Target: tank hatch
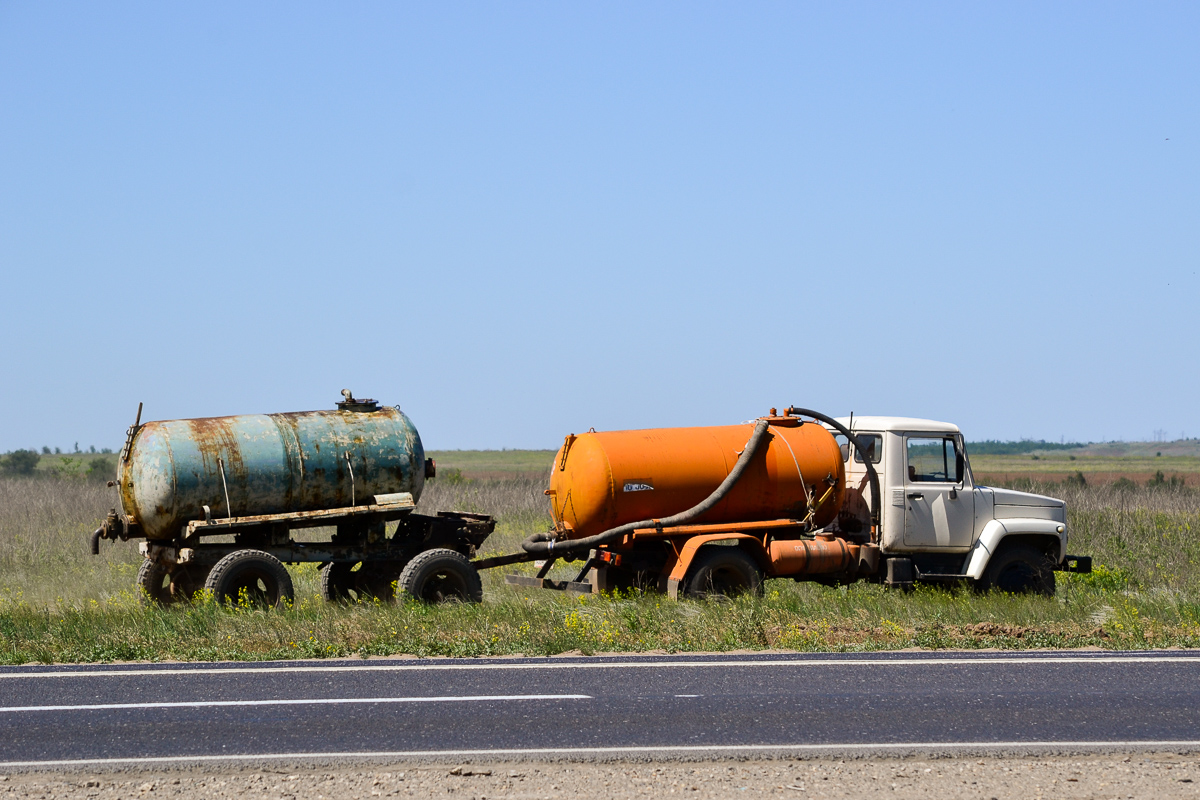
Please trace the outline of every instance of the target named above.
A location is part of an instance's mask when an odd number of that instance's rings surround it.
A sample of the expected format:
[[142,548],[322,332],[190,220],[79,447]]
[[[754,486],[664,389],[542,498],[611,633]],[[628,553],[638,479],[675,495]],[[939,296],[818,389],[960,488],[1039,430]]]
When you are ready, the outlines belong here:
[[355,398],[349,389],[344,389],[340,392],[345,400],[337,402],[337,408],[342,411],[361,412],[373,412],[379,410],[379,405],[376,400],[367,398]]

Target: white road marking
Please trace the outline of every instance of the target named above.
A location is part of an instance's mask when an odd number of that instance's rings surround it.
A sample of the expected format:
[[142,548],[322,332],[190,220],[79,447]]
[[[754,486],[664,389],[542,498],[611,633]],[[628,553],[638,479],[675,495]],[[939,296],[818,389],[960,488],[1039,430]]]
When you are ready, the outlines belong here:
[[1022,656],[1000,657],[869,659],[807,659],[765,660],[665,661],[592,662],[482,663],[315,665],[258,666],[225,668],[217,667],[191,667],[176,669],[107,669],[83,671],[67,670],[17,672],[0,672],[0,679],[166,676],[308,673],[440,671],[478,671],[643,669],[741,667],[885,667],[1021,665],[1090,664],[1200,664],[1200,657],[1180,655],[1164,656],[1060,656],[1038,657]]
[[562,694],[558,695],[498,695],[407,697],[346,698],[198,701],[128,703],[102,704],[26,706],[0,707],[0,713],[27,712],[143,709],[231,707],[310,705],[355,704],[439,703],[444,702],[494,702],[540,700],[571,700],[594,699],[590,695]]
[[858,751],[936,751],[949,750],[978,752],[1026,748],[1041,749],[1075,749],[1079,750],[1200,748],[1200,740],[1149,740],[1075,741],[1037,740],[1032,741],[978,742],[936,742],[800,744],[641,746],[605,747],[383,751],[309,752],[221,755],[185,755],[148,757],[75,759],[0,762],[0,768],[34,768],[38,767],[200,763],[229,761],[335,759],[396,759],[553,756],[586,756],[706,753],[801,752],[812,753]]

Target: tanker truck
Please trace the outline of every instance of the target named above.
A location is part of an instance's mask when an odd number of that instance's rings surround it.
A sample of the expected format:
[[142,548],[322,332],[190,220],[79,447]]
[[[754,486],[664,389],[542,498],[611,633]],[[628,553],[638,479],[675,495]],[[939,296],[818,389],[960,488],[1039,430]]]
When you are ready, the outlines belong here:
[[[489,516],[459,512],[415,513],[426,480],[435,477],[435,462],[426,458],[416,427],[398,407],[385,407],[344,390],[335,410],[141,422],[141,405],[118,458],[118,477],[108,485],[117,488],[119,502],[92,536],[92,553],[99,554],[100,541],[139,539],[143,559],[136,581],[148,601],[163,604],[179,603],[205,588],[222,602],[245,602],[272,607],[287,605],[295,596],[286,564],[318,563],[322,595],[332,601],[365,597],[392,598],[397,587],[410,596],[432,602],[455,599],[474,603],[482,599],[481,579],[470,561],[495,527]],[[305,539],[293,534],[306,529],[317,529]]]
[[[737,426],[598,432],[567,436],[556,454],[547,491],[554,528],[525,540],[522,554],[476,562],[480,567],[537,559],[542,567],[536,576],[506,575],[508,584],[591,593],[632,586],[664,591],[674,598],[759,592],[766,577],[839,584],[865,579],[907,589],[917,582],[954,582],[1009,592],[1055,593],[1055,571],[1090,572],[1091,558],[1066,553],[1069,533],[1063,500],[975,484],[961,432],[955,424],[900,417],[832,418],[811,410],[792,407]],[[558,559],[584,562],[574,580],[552,580],[546,576]]]
[[[907,588],[919,581],[967,582],[981,589],[1054,594],[1056,571],[1090,572],[1090,557],[1069,555],[1065,504],[1058,499],[975,484],[960,430],[952,424],[899,417],[834,418],[795,406],[740,425],[589,433],[567,436],[555,456],[547,490],[554,528],[527,538],[520,552],[478,560],[475,553],[496,527],[492,517],[461,512],[415,513],[425,481],[436,475],[415,428],[404,412],[344,393],[335,410],[141,423],[141,405],[118,459],[119,504],[92,535],[93,554],[104,540],[144,539],[137,583],[151,602],[174,604],[205,588],[221,601],[286,606],[294,592],[285,563],[318,563],[322,596],[331,601],[367,597],[392,598],[397,590],[426,602],[482,600],[479,570],[532,561],[541,563],[537,576],[506,575],[509,584],[587,593],[635,587],[695,598],[759,592],[766,577],[838,584],[864,579]],[[546,577],[557,561],[583,562],[573,581]],[[317,528],[317,537],[300,540],[292,531]]]

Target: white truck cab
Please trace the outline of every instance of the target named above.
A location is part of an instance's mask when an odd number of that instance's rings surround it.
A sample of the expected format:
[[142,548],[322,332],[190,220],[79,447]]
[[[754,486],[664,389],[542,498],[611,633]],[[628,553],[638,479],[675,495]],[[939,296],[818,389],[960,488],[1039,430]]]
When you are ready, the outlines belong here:
[[1065,503],[1057,498],[975,484],[961,431],[955,424],[915,418],[874,416],[837,419],[859,440],[863,453],[851,446],[844,435],[837,434],[846,464],[849,514],[870,515],[871,496],[865,456],[878,474],[880,497],[878,544],[882,561],[881,574],[889,585],[909,586],[915,581],[970,581],[981,588],[1054,593],[1054,571],[1091,572],[1091,558],[1067,555],[1068,536]]

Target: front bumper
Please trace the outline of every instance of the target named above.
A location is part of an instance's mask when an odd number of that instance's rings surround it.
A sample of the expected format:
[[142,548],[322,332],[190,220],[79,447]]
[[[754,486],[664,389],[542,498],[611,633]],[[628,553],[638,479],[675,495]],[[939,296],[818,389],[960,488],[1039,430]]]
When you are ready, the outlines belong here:
[[1079,573],[1092,573],[1092,557],[1088,556],[1066,555],[1061,563],[1055,566],[1055,571]]

